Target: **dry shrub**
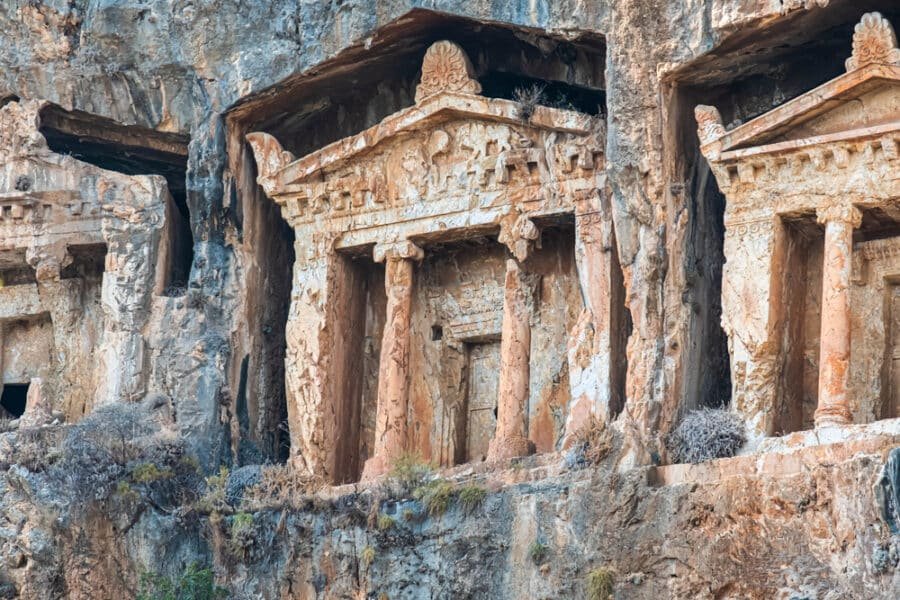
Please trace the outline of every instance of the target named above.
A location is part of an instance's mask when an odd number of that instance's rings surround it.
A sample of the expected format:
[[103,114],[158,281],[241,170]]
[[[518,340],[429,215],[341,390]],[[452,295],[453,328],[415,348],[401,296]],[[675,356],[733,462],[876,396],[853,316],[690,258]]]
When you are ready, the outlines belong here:
[[675,463],[699,463],[719,458],[732,457],[746,441],[744,425],[739,416],[730,410],[702,408],[687,414],[667,439],[667,447]]
[[545,96],[545,87],[541,85],[536,84],[526,87],[520,87],[515,89],[513,95],[513,99],[521,105],[518,116],[521,120],[526,121],[530,119],[538,105],[542,105],[547,103]]
[[587,598],[590,600],[609,600],[613,597],[614,585],[614,573],[611,569],[602,567],[593,570],[588,574],[586,583],[587,591]]
[[390,498],[398,498],[409,497],[414,491],[427,483],[434,475],[434,468],[415,453],[403,453],[392,463],[390,471],[381,486],[381,495]]
[[321,477],[299,475],[290,465],[269,465],[263,467],[259,483],[246,488],[243,493],[242,507],[246,510],[255,511],[270,508],[301,508],[304,503],[305,498],[322,488],[325,484]]
[[612,448],[613,442],[612,432],[604,420],[592,414],[590,418],[574,435],[573,448],[579,449],[585,462],[592,465],[597,465],[608,455]]

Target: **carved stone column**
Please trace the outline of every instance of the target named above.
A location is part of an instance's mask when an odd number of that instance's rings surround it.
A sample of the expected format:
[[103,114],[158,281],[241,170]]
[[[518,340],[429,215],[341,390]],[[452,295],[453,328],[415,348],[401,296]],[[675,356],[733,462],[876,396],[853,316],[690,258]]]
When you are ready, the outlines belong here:
[[850,294],[849,290],[852,267],[852,231],[861,224],[861,213],[849,203],[827,207],[817,211],[818,222],[825,225],[824,255],[818,390],[818,405],[815,415],[816,427],[850,423],[852,419],[848,401],[851,331]]
[[527,416],[529,393],[531,328],[528,301],[530,284],[522,264],[528,256],[532,243],[539,238],[539,232],[532,222],[526,218],[522,217],[502,226],[499,240],[508,246],[514,257],[506,260],[506,269],[501,337],[501,349],[496,431],[489,445],[487,461],[496,461],[529,454],[531,446],[527,437]]
[[394,460],[407,449],[407,436],[411,300],[414,280],[414,262],[423,259],[423,250],[409,241],[385,246],[376,246],[374,256],[376,262],[386,262],[385,283],[387,302],[387,313],[382,339],[379,372],[375,440],[373,455],[364,465],[363,479],[371,479],[387,472]]

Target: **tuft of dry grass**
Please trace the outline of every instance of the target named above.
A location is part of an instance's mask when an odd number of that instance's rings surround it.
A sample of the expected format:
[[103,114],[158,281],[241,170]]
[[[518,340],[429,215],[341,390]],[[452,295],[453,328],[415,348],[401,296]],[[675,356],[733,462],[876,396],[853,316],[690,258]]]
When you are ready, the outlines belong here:
[[521,105],[519,111],[519,118],[524,121],[528,121],[530,119],[538,105],[546,104],[545,93],[545,87],[541,85],[535,84],[530,86],[515,88],[513,95],[513,99]]
[[587,598],[590,600],[611,600],[613,596],[614,586],[614,573],[611,569],[602,567],[593,570],[588,574],[586,583],[587,591]]

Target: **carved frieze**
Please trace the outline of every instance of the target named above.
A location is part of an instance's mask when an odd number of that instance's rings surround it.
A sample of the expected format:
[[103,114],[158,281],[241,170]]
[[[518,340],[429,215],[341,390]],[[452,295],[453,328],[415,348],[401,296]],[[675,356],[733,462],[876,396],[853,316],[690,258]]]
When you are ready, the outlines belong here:
[[604,120],[569,111],[540,107],[527,122],[521,119],[521,108],[515,101],[481,98],[467,58],[459,47],[449,42],[438,42],[426,54],[417,106],[391,115],[372,128],[296,160],[266,133],[253,133],[247,138],[256,156],[261,186],[282,208],[283,217],[296,229],[329,230],[340,235],[339,247],[358,247],[381,242],[384,237],[451,235],[460,229],[499,226],[501,218],[511,210],[548,215],[574,212],[574,200],[586,190],[597,190],[603,179],[606,134]]

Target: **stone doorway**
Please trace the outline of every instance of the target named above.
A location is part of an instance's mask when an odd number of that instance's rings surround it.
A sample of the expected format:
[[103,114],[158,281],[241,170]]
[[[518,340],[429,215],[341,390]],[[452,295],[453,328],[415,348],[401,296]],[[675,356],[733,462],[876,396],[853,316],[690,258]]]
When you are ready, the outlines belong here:
[[20,384],[8,383],[2,386],[2,396],[0,396],[0,418],[7,418],[12,419],[21,417],[25,411],[29,383]]
[[467,409],[466,432],[466,462],[481,461],[486,457],[489,443],[495,431],[500,365],[500,340],[494,340],[477,343],[468,343],[468,368],[466,405]]

